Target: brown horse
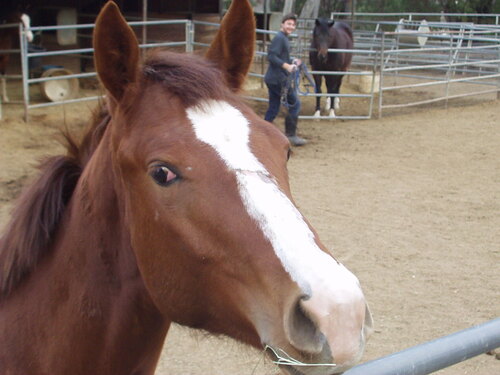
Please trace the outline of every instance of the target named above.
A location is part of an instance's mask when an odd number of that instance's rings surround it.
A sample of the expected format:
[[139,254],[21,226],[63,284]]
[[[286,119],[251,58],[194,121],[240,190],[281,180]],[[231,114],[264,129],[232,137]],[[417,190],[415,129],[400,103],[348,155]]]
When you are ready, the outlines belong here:
[[71,141],[68,155],[51,158],[43,165],[40,178],[22,195],[0,244],[0,374],[104,374],[153,374],[170,324],[174,322],[218,334],[224,334],[265,351],[273,359],[286,354],[299,361],[283,368],[291,374],[328,374],[341,372],[359,360],[372,320],[357,278],[327,252],[314,231],[292,202],[286,167],[290,146],[284,134],[260,118],[235,94],[241,87],[252,60],[255,33],[252,9],[247,0],[234,0],[205,58],[159,51],[140,63],[137,39],[112,1],[107,3],[98,17],[94,33],[95,65],[107,93],[109,114],[91,128],[78,146]]
[[[0,51],[13,49],[19,39],[19,31],[18,27],[13,26],[11,27],[0,27]],[[4,20],[0,20],[0,24],[17,24],[22,23],[24,28],[29,30],[26,32],[26,37],[29,43],[33,40],[33,34],[29,29],[30,27],[30,18],[27,14],[16,11],[14,12],[8,12],[7,16]],[[9,102],[8,95],[7,97],[5,75],[9,63],[11,52],[6,52],[4,53],[0,53],[0,71],[2,90],[2,97],[4,102]]]
[[[325,71],[342,72],[347,71],[350,66],[352,59],[352,53],[344,52],[328,52],[329,49],[353,49],[353,36],[351,28],[345,23],[341,22],[336,22],[330,19],[318,18],[315,22],[309,56],[311,65],[314,71]],[[314,74],[316,93],[321,94],[322,77],[324,76],[328,94],[339,94],[343,76],[344,75]],[[329,112],[329,117],[335,117],[335,113],[334,109],[339,109],[341,99],[337,96],[327,98],[327,104],[325,109]],[[316,97],[316,110],[314,116],[319,118],[320,114],[320,96]],[[334,98],[334,105],[332,109],[332,98]]]

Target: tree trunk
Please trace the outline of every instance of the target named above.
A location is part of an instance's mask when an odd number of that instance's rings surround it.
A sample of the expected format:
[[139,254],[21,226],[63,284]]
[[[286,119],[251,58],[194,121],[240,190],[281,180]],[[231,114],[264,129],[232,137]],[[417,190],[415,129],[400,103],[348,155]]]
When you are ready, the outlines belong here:
[[259,13],[264,13],[264,1],[266,0],[256,0],[253,9],[254,7],[254,12]]
[[294,12],[295,0],[285,0],[285,2],[283,10],[283,15]]
[[317,18],[319,13],[320,1],[322,0],[306,0],[306,1],[303,7],[299,18]]

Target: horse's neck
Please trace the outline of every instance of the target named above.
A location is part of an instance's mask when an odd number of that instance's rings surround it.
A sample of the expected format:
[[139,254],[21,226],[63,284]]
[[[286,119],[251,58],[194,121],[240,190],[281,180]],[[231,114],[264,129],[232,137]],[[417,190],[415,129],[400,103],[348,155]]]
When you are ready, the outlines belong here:
[[[108,341],[102,351],[109,354],[114,353],[119,358],[126,354],[131,359],[135,356],[127,352],[132,346],[134,353],[155,353],[155,349],[160,350],[169,324],[163,319],[151,300],[141,277],[131,245],[128,230],[124,222],[124,210],[121,205],[123,201],[119,196],[113,181],[111,158],[107,151],[103,152],[106,147],[99,147],[88,166],[75,190],[66,224],[69,235],[65,237],[60,247],[64,247],[64,263],[80,276],[67,281],[81,296],[76,298],[75,305],[80,307],[81,318],[91,321],[95,319],[94,314],[99,315],[101,329]],[[72,258],[79,259],[75,265]],[[66,251],[71,248],[71,253]]]
[[[153,373],[169,324],[162,317],[152,301],[141,278],[123,221],[118,196],[113,186],[110,156],[100,153],[98,149],[90,161],[88,167],[80,179],[63,219],[50,256],[43,260],[27,284],[11,302],[10,307],[24,300],[30,300],[30,309],[36,308],[36,318],[30,318],[26,324],[30,334],[30,346],[38,349],[37,358],[25,358],[26,363],[35,362],[40,364],[39,372],[55,374],[75,372],[67,367],[69,363],[78,367],[82,374],[126,374],[129,369],[142,373]],[[6,333],[3,341],[12,339],[15,334],[14,330]],[[53,351],[51,342],[58,342],[57,352]],[[0,327],[4,323],[0,313]],[[14,307],[11,315],[18,313]],[[0,361],[3,352],[0,348]]]

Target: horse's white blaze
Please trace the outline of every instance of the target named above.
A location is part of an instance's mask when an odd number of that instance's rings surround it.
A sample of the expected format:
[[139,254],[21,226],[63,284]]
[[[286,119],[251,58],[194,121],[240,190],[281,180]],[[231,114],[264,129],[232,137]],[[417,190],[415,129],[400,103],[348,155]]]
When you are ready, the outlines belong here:
[[320,249],[315,241],[314,235],[295,206],[280,189],[273,178],[251,151],[249,145],[250,126],[243,114],[226,102],[208,101],[202,104],[188,109],[186,114],[192,123],[195,133],[199,140],[213,147],[229,169],[235,173],[241,198],[250,216],[256,221],[266,237],[271,243],[283,266],[304,293],[309,295],[319,286],[327,295],[334,296],[337,302],[347,302],[352,298],[363,298],[357,278],[341,264]]

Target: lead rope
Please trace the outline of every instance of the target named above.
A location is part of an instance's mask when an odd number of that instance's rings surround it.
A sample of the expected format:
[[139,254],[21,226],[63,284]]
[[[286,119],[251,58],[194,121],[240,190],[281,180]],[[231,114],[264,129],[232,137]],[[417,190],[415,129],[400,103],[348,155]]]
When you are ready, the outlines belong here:
[[[282,88],[280,103],[287,108],[293,104],[289,104],[287,100],[288,96],[288,93],[292,90],[299,94],[306,96],[310,93],[310,88],[315,93],[315,84],[309,72],[306,64],[303,63],[295,69],[292,73],[288,74],[285,84]],[[302,77],[302,84],[305,89],[303,92],[300,88],[300,83]]]
[[266,345],[259,360],[256,364],[251,374],[251,375],[255,375],[258,365],[265,360],[265,354],[267,350],[270,350],[277,359],[271,361],[276,365],[281,366],[307,367],[334,367],[338,366],[334,363],[305,363],[295,359],[289,355],[283,350],[279,348],[274,348],[268,345]]
[[266,344],[264,352],[269,349],[275,355],[277,359],[272,361],[275,365],[281,365],[299,367],[335,367],[338,366],[334,363],[305,363],[295,359],[289,355],[283,350],[278,348],[276,349]]

